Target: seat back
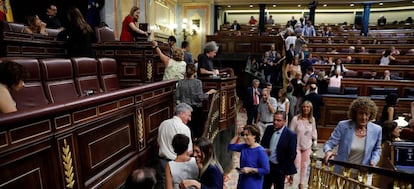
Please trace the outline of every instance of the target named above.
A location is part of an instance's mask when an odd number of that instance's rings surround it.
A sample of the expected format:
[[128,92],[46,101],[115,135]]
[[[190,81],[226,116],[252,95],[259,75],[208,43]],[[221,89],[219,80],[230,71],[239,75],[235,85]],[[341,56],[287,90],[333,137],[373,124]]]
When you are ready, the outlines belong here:
[[4,31],[9,31],[14,32],[21,33],[23,32],[25,27],[24,24],[18,23],[8,23],[8,25],[7,23],[8,27],[4,27]]
[[72,64],[70,59],[54,58],[48,59],[41,59],[39,60],[41,67],[44,79],[44,83],[46,94],[49,99],[51,103],[56,103],[68,101],[73,100],[78,98],[78,94],[75,88],[73,77],[73,73]]
[[106,42],[109,41],[116,41],[114,32],[111,28],[104,26],[105,27],[96,28],[97,42],[100,43]]
[[81,94],[81,96],[86,96],[90,95],[90,92],[95,93],[99,93],[102,91],[100,85],[99,86],[97,60],[93,58],[83,57],[78,57],[76,58],[72,58],[73,67],[74,67],[75,84],[78,94]]
[[98,61],[99,72],[101,85],[104,92],[107,92],[117,90],[120,88],[119,81],[117,75],[117,65],[115,59],[109,58],[99,58]]
[[56,29],[46,28],[46,30],[45,30],[48,35],[48,36],[53,37],[57,37],[57,35],[62,31],[60,29]]
[[17,63],[22,65],[26,69],[28,73],[28,77],[24,79],[25,83],[24,88],[18,91],[11,90],[11,94],[16,103],[17,109],[22,110],[33,108],[38,106],[47,105],[49,102],[45,94],[44,88],[42,83],[42,79],[41,72],[38,60],[34,58],[14,57],[6,57],[1,60],[9,60]]

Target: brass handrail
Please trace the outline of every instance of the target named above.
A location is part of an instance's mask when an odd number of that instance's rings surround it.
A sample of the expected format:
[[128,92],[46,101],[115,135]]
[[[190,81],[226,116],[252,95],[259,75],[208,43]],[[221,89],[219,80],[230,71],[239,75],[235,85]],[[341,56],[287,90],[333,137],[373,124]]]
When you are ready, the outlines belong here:
[[[331,189],[354,188],[383,188],[386,186],[374,186],[368,181],[371,174],[378,176],[389,178],[393,179],[393,188],[408,189],[412,189],[414,181],[414,174],[401,171],[381,168],[350,163],[341,161],[333,160],[328,160],[327,164],[324,163],[323,158],[312,155],[311,158],[311,168],[310,175],[308,183],[310,189]],[[343,168],[342,172],[340,173],[334,171],[334,166],[342,166]],[[359,171],[356,176],[351,174],[351,169],[355,169]]]

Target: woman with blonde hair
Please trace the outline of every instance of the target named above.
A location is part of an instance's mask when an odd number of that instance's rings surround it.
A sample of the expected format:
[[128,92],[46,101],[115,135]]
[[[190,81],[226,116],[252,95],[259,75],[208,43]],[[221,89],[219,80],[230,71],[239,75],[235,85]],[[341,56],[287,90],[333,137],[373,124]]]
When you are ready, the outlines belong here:
[[313,141],[317,141],[317,137],[316,122],[313,116],[313,107],[311,101],[304,101],[302,104],[300,111],[299,109],[299,114],[294,117],[291,122],[290,125],[291,130],[297,134],[297,153],[295,161],[295,165],[297,169],[298,169],[300,173],[299,182],[298,188],[300,189],[304,188],[307,167],[309,163],[310,155],[312,151],[312,147]]
[[148,33],[138,28],[138,21],[140,12],[138,7],[137,6],[133,6],[130,10],[130,13],[124,19],[122,24],[122,28],[120,37],[120,41],[134,41],[136,35],[142,35],[148,37]]
[[186,63],[184,60],[184,53],[181,49],[177,48],[173,48],[173,53],[172,58],[171,58],[164,54],[158,46],[158,42],[156,41],[152,41],[152,44],[154,49],[160,57],[161,61],[164,63],[165,67],[163,79],[164,80],[176,79],[177,80],[184,79],[184,76],[186,72]]
[[27,25],[24,29],[24,33],[32,34],[36,33],[44,35],[48,35],[48,33],[46,31],[46,23],[43,22],[38,16],[39,15],[33,15],[26,17],[26,18],[28,26]]

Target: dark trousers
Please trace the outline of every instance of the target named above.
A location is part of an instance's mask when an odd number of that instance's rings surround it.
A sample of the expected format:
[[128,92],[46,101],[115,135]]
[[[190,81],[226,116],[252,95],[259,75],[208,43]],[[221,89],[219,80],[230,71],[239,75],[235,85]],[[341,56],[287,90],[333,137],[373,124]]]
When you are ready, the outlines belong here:
[[188,122],[188,125],[192,133],[192,138],[198,138],[202,136],[204,129],[205,122],[204,120],[202,107],[192,106],[191,107],[193,108],[192,117],[190,122]]
[[256,122],[258,111],[258,105],[254,106],[256,105],[251,106],[253,107],[247,108],[246,107],[247,119],[246,125],[252,125],[254,119]]
[[272,162],[268,162],[270,163],[270,173],[264,176],[263,189],[270,189],[273,183],[274,189],[282,189],[284,188],[285,176],[286,176],[280,169],[280,165],[276,164],[273,164]]

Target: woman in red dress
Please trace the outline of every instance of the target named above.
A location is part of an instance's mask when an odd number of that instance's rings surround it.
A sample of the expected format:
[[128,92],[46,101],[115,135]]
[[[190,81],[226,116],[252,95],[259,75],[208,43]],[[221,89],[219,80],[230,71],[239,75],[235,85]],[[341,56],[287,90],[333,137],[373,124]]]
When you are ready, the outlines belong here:
[[140,12],[138,7],[134,6],[133,6],[130,11],[129,15],[126,16],[123,21],[122,25],[122,29],[120,37],[120,41],[134,41],[135,36],[139,35],[148,36],[148,33],[140,29],[139,30],[138,24],[139,14]]

